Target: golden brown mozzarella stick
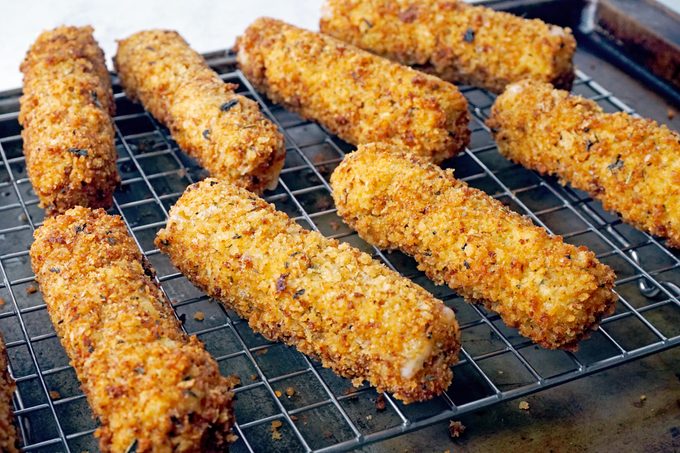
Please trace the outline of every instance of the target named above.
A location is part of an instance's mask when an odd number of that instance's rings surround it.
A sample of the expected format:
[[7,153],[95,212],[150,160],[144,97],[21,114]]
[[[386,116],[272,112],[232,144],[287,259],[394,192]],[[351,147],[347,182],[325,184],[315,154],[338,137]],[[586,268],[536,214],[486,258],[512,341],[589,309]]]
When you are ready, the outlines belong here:
[[645,231],[667,238],[669,246],[680,247],[680,135],[653,121],[634,117],[625,113],[605,113],[595,102],[555,89],[548,84],[524,82],[509,86],[505,93],[497,98],[488,122],[497,142],[499,151],[511,160],[542,173],[557,175],[561,182],[585,191],[600,201],[606,209],[618,212],[624,220]]
[[389,391],[404,402],[421,401],[438,395],[448,387],[452,378],[450,366],[456,362],[459,348],[459,330],[453,311],[423,289],[373,260],[370,256],[337,241],[306,230],[254,194],[226,183],[210,179],[189,187],[171,210],[167,227],[159,232],[155,243],[192,282],[246,319],[254,330],[273,340],[282,341],[317,359],[340,375],[352,379],[357,385],[366,379],[380,391]]
[[284,138],[275,125],[264,117],[256,102],[233,92],[236,85],[224,83],[220,78],[176,31],[152,30],[137,33],[120,42],[114,62],[124,89],[129,98],[140,101],[157,119],[168,127],[181,149],[193,157],[214,176],[257,192],[275,186],[285,158]]
[[22,127],[23,147],[28,175],[42,207],[46,209],[48,215],[59,214],[77,205],[108,208],[112,205],[112,195],[120,179],[116,167],[117,154],[114,142],[114,131],[111,117],[115,109],[109,76],[102,51],[93,37],[92,27],[61,27],[41,34],[29,50],[21,66],[25,78],[19,118]]
[[217,364],[197,338],[183,333],[168,301],[153,280],[154,273],[129,235],[120,217],[107,215],[104,211],[77,207],[58,217],[49,219],[35,234],[35,241],[30,251],[32,265],[52,322],[81,383],[94,414],[99,418],[101,426],[96,432],[103,452],[200,452],[226,449],[233,423],[231,382],[220,375]]
[[260,18],[251,25],[237,41],[237,59],[240,67],[255,87],[277,102],[307,118],[318,122],[343,139],[353,144],[382,141],[405,147],[437,163],[460,152],[469,141],[467,102],[455,86],[436,78],[386,60],[324,35],[301,29],[273,19]]
[[5,347],[2,337],[0,337],[0,452],[7,453],[18,453],[16,429],[13,423],[12,404],[12,396],[15,389],[15,383],[9,374],[7,353]]
[[325,0],[320,26],[322,32],[377,54],[437,75],[448,81],[478,86],[499,93],[507,84],[527,78],[550,82],[565,88],[570,88],[574,77],[572,58],[577,44],[570,29],[547,24],[537,19],[529,20],[481,6],[473,6],[457,0]]
[[612,291],[614,275],[610,268],[598,262],[593,253],[585,248],[564,243],[560,236],[551,236],[542,228],[533,225],[529,219],[511,211],[492,197],[455,179],[452,172],[442,169],[406,152],[400,152],[383,143],[360,146],[358,151],[347,156],[332,175],[333,195],[340,215],[367,241],[381,248],[399,249],[415,258],[419,268],[438,284],[446,283],[469,301],[482,301],[489,309],[499,313],[506,324],[519,329],[520,333],[547,348],[572,348],[591,329],[595,327],[602,316],[612,310],[617,297]]

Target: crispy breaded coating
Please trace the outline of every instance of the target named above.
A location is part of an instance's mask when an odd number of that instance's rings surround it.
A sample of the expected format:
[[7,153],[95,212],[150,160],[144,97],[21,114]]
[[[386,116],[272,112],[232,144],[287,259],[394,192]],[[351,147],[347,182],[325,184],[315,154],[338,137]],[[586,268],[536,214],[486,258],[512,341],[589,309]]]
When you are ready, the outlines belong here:
[[509,86],[505,93],[498,97],[487,122],[493,133],[500,152],[508,158],[527,167],[546,174],[557,175],[562,183],[587,192],[593,197],[601,201],[605,209],[617,211],[624,220],[643,230],[668,239],[667,244],[673,247],[680,247],[680,135],[653,121],[635,117],[622,112],[610,114],[604,112],[595,102],[555,89],[548,84],[524,82]]
[[347,156],[332,175],[333,194],[339,215],[365,239],[380,248],[401,250],[415,258],[419,268],[438,284],[446,283],[469,301],[484,303],[487,308],[498,313],[506,324],[519,329],[520,333],[546,348],[574,348],[587,332],[594,328],[603,315],[613,310],[617,297],[612,290],[615,276],[610,268],[600,263],[589,249],[564,243],[560,236],[552,236],[526,218],[512,211],[482,191],[472,188],[454,178],[452,171],[442,169],[406,152],[400,152],[383,143],[360,146],[358,151]]
[[457,0],[325,0],[319,27],[322,32],[377,54],[437,75],[448,81],[481,87],[499,93],[507,84],[527,78],[550,82],[565,88],[570,88],[574,77],[572,58],[576,48],[576,42],[570,29],[547,24],[537,19],[526,19],[481,6],[473,6]]
[[0,335],[0,452],[7,453],[18,453],[16,429],[14,425],[14,419],[12,411],[12,396],[16,386],[8,371],[8,360],[5,345]]
[[437,163],[460,152],[469,141],[467,102],[455,86],[436,78],[386,60],[324,35],[297,28],[275,19],[260,18],[251,25],[237,41],[237,60],[241,69],[255,87],[277,102],[307,118],[318,122],[343,139],[353,144],[373,142],[388,142],[411,150]]
[[118,50],[114,62],[123,87],[129,98],[140,101],[153,116],[168,127],[179,147],[193,157],[214,176],[257,192],[276,186],[278,176],[284,163],[285,149],[283,136],[274,124],[264,117],[255,101],[234,93],[236,85],[225,83],[206,63],[200,54],[191,49],[185,40],[175,31],[150,30],[137,33],[119,42]]
[[453,311],[420,287],[395,273],[358,250],[315,232],[308,231],[255,195],[225,182],[210,179],[189,187],[171,210],[167,227],[159,232],[155,243],[192,282],[247,320],[253,329],[272,340],[281,341],[316,359],[340,375],[352,379],[357,385],[366,379],[381,392],[388,391],[406,403],[429,399],[445,390],[452,380],[451,365],[456,362],[459,348],[459,330]]
[[24,84],[19,119],[22,126],[23,149],[26,160],[27,172],[40,203],[48,215],[59,214],[75,206],[80,206],[109,208],[112,204],[112,195],[120,179],[116,166],[117,156],[112,118],[115,109],[109,76],[102,51],[92,36],[93,28],[88,27],[61,27],[42,33],[31,47],[20,68],[24,75]]
[[154,272],[139,250],[120,217],[107,215],[104,211],[77,207],[55,218],[48,219],[35,233],[35,240],[30,251],[32,265],[54,327],[81,383],[94,414],[99,418],[101,425],[96,434],[103,452],[196,452],[225,450],[231,437],[230,430],[233,422],[231,381],[221,376],[217,364],[197,338],[183,333],[168,301],[153,280]]

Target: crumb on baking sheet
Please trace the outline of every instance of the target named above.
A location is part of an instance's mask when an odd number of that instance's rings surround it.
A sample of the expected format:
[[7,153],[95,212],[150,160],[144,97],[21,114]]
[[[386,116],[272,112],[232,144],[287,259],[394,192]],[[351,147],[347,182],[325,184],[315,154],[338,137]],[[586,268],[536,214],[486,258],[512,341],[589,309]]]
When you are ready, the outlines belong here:
[[198,321],[202,321],[205,319],[205,315],[204,312],[200,311],[196,311],[193,316],[194,320]]
[[528,411],[530,407],[529,403],[528,402],[523,400],[524,401],[520,401],[518,406],[520,410]]
[[455,421],[451,420],[448,427],[449,435],[452,439],[455,439],[461,437],[464,432],[466,428],[460,421]]
[[639,408],[643,407],[647,397],[646,395],[640,395],[639,400],[634,402],[633,405],[638,408]]
[[32,284],[26,287],[26,293],[30,295],[35,293],[38,292],[38,288],[37,285],[33,284]]

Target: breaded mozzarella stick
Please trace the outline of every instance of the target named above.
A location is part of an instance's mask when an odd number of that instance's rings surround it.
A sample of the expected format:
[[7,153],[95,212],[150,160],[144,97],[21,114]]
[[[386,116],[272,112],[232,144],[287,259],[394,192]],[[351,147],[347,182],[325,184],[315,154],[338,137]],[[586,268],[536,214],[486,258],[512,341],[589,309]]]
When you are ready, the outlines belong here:
[[606,113],[594,102],[553,88],[550,84],[523,82],[510,86],[495,102],[488,123],[503,155],[519,164],[546,174],[557,175],[562,183],[587,192],[600,201],[606,209],[618,212],[624,220],[641,229],[668,239],[668,245],[680,248],[680,135],[653,121],[634,117],[626,113]]
[[576,48],[576,42],[570,29],[547,24],[537,19],[526,19],[481,6],[474,6],[458,0],[326,0],[322,10],[320,26],[322,32],[374,53],[437,75],[448,81],[481,87],[494,92],[501,92],[506,85],[526,78],[548,82],[570,89],[574,76],[572,58]]
[[18,453],[17,442],[17,436],[12,409],[12,398],[16,385],[9,374],[7,352],[2,337],[0,337],[0,452],[7,453]]
[[451,171],[444,170],[406,152],[400,152],[384,144],[364,145],[345,158],[332,175],[333,196],[340,216],[368,242],[385,249],[399,249],[415,258],[419,268],[438,284],[446,283],[469,301],[479,301],[500,315],[507,325],[518,328],[521,334],[546,348],[573,348],[585,334],[596,326],[602,316],[612,310],[617,297],[612,291],[615,276],[610,268],[600,263],[589,249],[564,243],[560,236],[551,236],[542,228],[533,225],[529,219],[511,211],[490,196],[455,179]]
[[112,96],[111,85],[103,54],[92,35],[92,27],[61,27],[41,34],[30,48],[21,66],[25,78],[19,118],[22,127],[23,147],[28,175],[42,207],[51,215],[59,214],[78,205],[96,208],[109,208],[112,204],[112,195],[120,179],[116,167],[116,152],[112,119],[115,107]]
[[434,77],[386,60],[324,35],[301,29],[274,19],[260,18],[251,25],[237,41],[237,58],[240,68],[257,89],[267,94],[269,98],[300,114],[304,117],[318,122],[343,139],[353,144],[382,141],[405,147],[437,163],[460,152],[469,141],[467,102],[455,86]]
[[209,179],[189,187],[171,210],[167,227],[159,232],[155,243],[192,282],[246,319],[254,330],[273,340],[282,341],[315,358],[340,375],[352,379],[357,385],[366,380],[381,392],[387,391],[405,402],[426,400],[443,392],[452,380],[451,365],[456,362],[459,348],[459,330],[453,311],[422,288],[393,272],[364,253],[314,232],[308,231],[252,193],[217,180]]
[[255,101],[234,93],[236,85],[223,82],[198,53],[191,49],[185,40],[175,31],[150,30],[137,33],[120,42],[114,62],[127,96],[134,100],[139,100],[153,116],[168,127],[181,149],[196,159],[211,175],[257,192],[276,186],[278,176],[284,162],[285,150],[283,137],[275,125],[264,117]]
[[30,252],[32,265],[54,327],[81,383],[94,414],[99,418],[101,426],[96,432],[102,452],[196,452],[224,450],[232,436],[230,430],[233,422],[231,381],[221,376],[217,364],[197,338],[183,333],[168,301],[153,280],[154,273],[133,241],[120,217],[107,215],[104,211],[78,207],[47,221],[37,231]]

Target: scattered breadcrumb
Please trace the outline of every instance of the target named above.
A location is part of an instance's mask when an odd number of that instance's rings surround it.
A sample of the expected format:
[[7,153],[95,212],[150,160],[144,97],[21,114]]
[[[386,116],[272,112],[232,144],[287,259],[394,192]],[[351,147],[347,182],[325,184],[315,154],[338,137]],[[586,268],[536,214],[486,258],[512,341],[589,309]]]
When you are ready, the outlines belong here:
[[376,397],[375,406],[377,411],[384,411],[386,408],[386,400],[384,394],[379,394],[377,398]]
[[372,421],[373,416],[369,414],[369,415],[366,416],[366,420],[370,421],[371,419]]
[[330,221],[329,224],[330,228],[334,231],[338,231],[340,227],[340,226],[339,222],[335,221]]
[[290,398],[290,397],[294,396],[296,392],[294,388],[292,387],[287,387],[285,390],[286,395]]
[[279,390],[275,390],[275,394],[277,398],[280,398],[282,396],[282,392]]
[[22,213],[18,216],[18,220],[23,223],[27,223],[28,222],[28,218],[26,214],[27,213]]
[[529,410],[530,406],[528,402],[526,401],[520,401],[518,406],[520,410]]
[[466,428],[460,421],[450,421],[448,429],[449,431],[449,435],[452,439],[461,437],[464,432]]
[[0,308],[2,307],[6,304],[6,300],[4,298],[0,297]]
[[266,354],[268,352],[268,348],[264,348],[255,352],[256,355],[260,356]]
[[26,293],[30,295],[35,293],[38,291],[38,287],[34,284],[32,284],[26,287]]
[[647,396],[645,395],[640,395],[639,399],[640,400],[633,403],[634,406],[639,408],[643,406],[647,398]]
[[256,374],[252,374],[250,377],[252,381],[257,381],[258,379],[258,375]]
[[298,417],[294,415],[290,415],[290,419],[295,422],[296,421],[298,420]]
[[272,439],[277,441],[282,439],[282,435],[279,429],[283,426],[283,422],[279,420],[275,420],[271,422],[271,425]]
[[61,398],[60,392],[53,390],[49,392],[49,395],[52,400],[57,400]]
[[204,312],[200,311],[196,311],[198,312],[195,312],[193,318],[197,321],[202,321],[205,319],[205,315]]
[[673,120],[677,114],[677,113],[674,109],[670,108],[668,108],[667,111],[667,116],[669,120]]

